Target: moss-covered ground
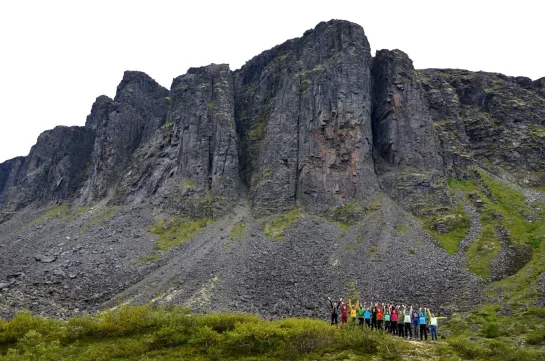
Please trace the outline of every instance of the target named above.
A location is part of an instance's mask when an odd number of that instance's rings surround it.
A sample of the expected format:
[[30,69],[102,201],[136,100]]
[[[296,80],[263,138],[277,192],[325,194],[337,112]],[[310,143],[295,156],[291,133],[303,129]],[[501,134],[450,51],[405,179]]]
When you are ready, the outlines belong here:
[[172,247],[177,246],[199,234],[204,228],[214,222],[211,218],[202,218],[200,219],[173,219],[169,221],[159,221],[151,228],[151,232],[159,236],[159,238],[155,244],[155,248],[159,251],[165,251]]
[[479,212],[482,230],[477,241],[471,244],[466,253],[469,269],[478,275],[484,278],[488,277],[491,269],[491,262],[501,251],[502,247],[500,231],[505,230],[503,237],[507,238],[508,243],[517,246],[532,246],[534,253],[539,253],[542,241],[545,236],[545,205],[538,201],[528,202],[522,192],[510,187],[481,170],[477,170],[475,178],[464,180],[452,180],[448,183],[454,189],[464,192],[469,202],[473,202]]
[[270,217],[263,218],[261,221],[263,228],[264,234],[268,237],[278,241],[282,240],[284,237],[286,229],[295,222],[300,219],[304,216],[300,210],[296,208],[286,213],[280,214]]

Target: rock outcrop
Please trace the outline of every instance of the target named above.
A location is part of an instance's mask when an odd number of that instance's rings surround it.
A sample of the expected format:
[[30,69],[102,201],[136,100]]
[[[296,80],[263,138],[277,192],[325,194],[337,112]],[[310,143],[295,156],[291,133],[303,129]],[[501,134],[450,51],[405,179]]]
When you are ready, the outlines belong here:
[[85,179],[85,170],[89,163],[95,136],[93,131],[84,127],[69,127],[59,126],[40,135],[36,144],[31,150],[27,157],[16,158],[1,165],[2,169],[0,180],[0,206],[11,211],[19,209],[33,203],[38,204],[50,201],[67,201],[73,198]]
[[[364,30],[352,22],[332,20],[255,57],[235,72],[223,63],[191,69],[174,80],[169,91],[142,72],[126,71],[114,97],[98,96],[83,127],[59,127],[42,133],[29,155],[0,163],[0,297],[0,314],[27,305],[45,312],[73,306],[94,311],[119,295],[145,303],[164,293],[161,303],[183,303],[192,307],[259,312],[274,317],[285,314],[319,316],[324,293],[363,292],[362,297],[403,302],[405,298],[446,308],[461,294],[468,303],[478,302],[485,283],[513,275],[533,258],[530,245],[512,244],[514,237],[499,211],[485,213],[486,203],[492,208],[502,206],[478,176],[486,173],[532,196],[528,204],[545,199],[539,191],[545,183],[545,80],[461,70],[415,70],[408,55],[398,50],[379,50],[373,59]],[[465,254],[487,231],[486,242],[499,233],[504,238],[491,246],[498,255],[487,264],[488,278],[468,272]],[[540,207],[521,212],[519,223],[541,219]],[[476,188],[467,197],[452,186],[451,180]],[[160,240],[181,246],[166,251],[152,242]],[[199,224],[191,229],[176,230],[184,222]],[[447,235],[449,250],[441,241]],[[304,304],[293,304],[306,297]]]
[[86,127],[93,129],[96,134],[96,138],[87,175],[87,179],[81,191],[80,200],[85,203],[96,201],[113,196],[136,148],[150,137],[165,121],[168,90],[164,89],[152,79],[144,73],[127,71],[117,89],[115,100],[102,96],[97,99],[87,120]]
[[371,58],[369,44],[362,28],[356,24],[345,22],[322,23],[299,39],[295,39],[253,58],[235,73],[236,99],[236,117],[241,138],[241,160],[243,177],[249,186],[252,201],[256,208],[273,211],[283,210],[302,205],[320,213],[327,207],[345,204],[353,200],[368,201],[378,190],[373,164],[372,153],[373,136],[371,130],[371,81],[370,74]]

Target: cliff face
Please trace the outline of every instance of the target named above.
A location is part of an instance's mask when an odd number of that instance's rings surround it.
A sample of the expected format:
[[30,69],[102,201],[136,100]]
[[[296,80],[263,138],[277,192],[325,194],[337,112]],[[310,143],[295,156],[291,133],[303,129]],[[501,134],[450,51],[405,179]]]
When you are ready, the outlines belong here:
[[[94,207],[98,204],[118,207],[127,210],[120,219],[133,227],[127,230],[115,222],[87,232],[90,220],[84,217],[76,226],[93,251],[71,248],[74,255],[60,270],[77,274],[99,272],[112,277],[81,280],[97,298],[88,297],[86,303],[97,304],[114,296],[116,285],[160,293],[168,288],[162,272],[173,272],[187,280],[170,299],[185,301],[202,287],[209,287],[211,273],[223,274],[217,304],[228,303],[227,307],[267,313],[254,300],[263,300],[279,314],[289,306],[291,294],[321,298],[320,289],[344,293],[348,285],[329,282],[342,265],[348,279],[365,287],[368,297],[404,297],[448,303],[462,291],[470,295],[478,290],[482,280],[468,272],[473,256],[464,254],[476,243],[479,250],[491,250],[490,276],[495,279],[511,276],[529,261],[527,244],[515,243],[518,231],[499,209],[505,205],[486,184],[489,176],[529,193],[533,200],[545,199],[538,191],[545,183],[545,77],[538,80],[462,70],[415,70],[409,57],[399,50],[380,50],[373,59],[365,33],[359,25],[344,21],[329,21],[251,59],[240,70],[232,71],[224,64],[193,68],[175,79],[168,91],[144,73],[126,71],[114,97],[98,96],[83,127],[58,127],[42,134],[28,156],[16,158],[0,164],[0,226],[15,233],[18,215],[37,212],[52,203]],[[168,253],[156,274],[139,257],[162,257],[146,241],[134,229],[155,222],[149,214],[201,221],[202,225],[219,220],[197,237],[187,230],[173,237],[193,240],[179,253]],[[24,239],[28,247],[38,244],[54,249],[57,242],[47,235],[70,231],[72,227],[55,225],[9,238]],[[28,264],[28,248],[0,248],[8,272],[21,272],[21,265]],[[29,267],[29,272],[49,286],[54,268]],[[269,229],[295,222],[283,243],[270,244],[278,235]],[[520,222],[540,220],[537,209],[522,210]],[[245,243],[231,247],[237,226]],[[413,269],[421,253],[434,260]],[[102,249],[97,237],[113,241],[109,249]],[[171,231],[174,221],[154,230],[158,233]],[[392,250],[406,256],[401,263],[391,256]],[[313,299],[306,307],[313,312],[321,306]],[[437,272],[432,283],[418,277]],[[135,215],[129,212],[140,207],[152,211]],[[59,258],[67,251],[61,247],[54,255]],[[453,187],[455,182],[464,182],[465,189]],[[65,297],[77,298],[77,291]]]
[[44,202],[69,200],[81,186],[85,178],[85,169],[88,165],[95,136],[92,130],[81,127],[57,127],[41,134],[27,157],[19,157],[1,164],[2,174],[0,178],[0,199],[4,208],[10,211],[32,204],[39,204]]
[[320,23],[314,30],[308,32],[300,39],[296,39],[255,57],[235,73],[236,85],[236,118],[239,124],[244,179],[250,187],[251,198],[255,207],[267,210],[284,210],[296,206],[304,206],[319,212],[329,207],[343,204],[352,200],[367,201],[377,192],[378,187],[373,167],[372,151],[373,137],[371,130],[371,85],[370,72],[371,58],[369,44],[362,28],[354,24],[344,22]]
[[96,137],[86,178],[86,181],[81,190],[79,197],[82,202],[89,203],[113,196],[135,150],[140,144],[145,143],[158,128],[165,122],[166,114],[166,98],[168,92],[147,75],[139,72],[125,72],[123,79],[117,89],[115,100],[102,96],[97,99],[87,120],[85,127],[94,130]]
[[[43,154],[44,161],[32,161],[34,154],[2,164],[0,191],[0,206],[15,208],[57,199],[77,199],[82,205],[104,200],[119,204],[149,201],[170,209],[185,209],[189,215],[202,206],[202,199],[206,198],[216,205],[234,203],[241,193],[246,191],[254,209],[261,214],[280,212],[299,206],[314,214],[328,214],[353,202],[368,205],[382,189],[409,211],[430,197],[438,197],[444,206],[452,202],[445,193],[445,177],[457,174],[474,161],[492,172],[507,172],[524,184],[538,185],[544,182],[542,155],[543,81],[464,71],[434,70],[416,71],[407,55],[398,50],[380,50],[372,60],[368,41],[361,26],[344,21],[331,21],[306,32],[301,38],[291,40],[251,59],[239,70],[232,72],[225,64],[192,69],[174,80],[170,91],[163,88],[147,75],[139,72],[125,72],[114,100],[104,96],[97,98],[82,133],[88,134],[84,144],[85,154],[70,154],[78,159],[71,170],[80,177],[60,190],[56,184],[60,179],[41,177],[40,196],[29,189],[26,196],[16,195],[14,186],[24,189],[34,182],[25,176],[38,162],[45,173],[55,173],[50,164],[56,154]],[[52,144],[51,151],[62,148],[62,144]],[[88,141],[94,142],[90,151]]]

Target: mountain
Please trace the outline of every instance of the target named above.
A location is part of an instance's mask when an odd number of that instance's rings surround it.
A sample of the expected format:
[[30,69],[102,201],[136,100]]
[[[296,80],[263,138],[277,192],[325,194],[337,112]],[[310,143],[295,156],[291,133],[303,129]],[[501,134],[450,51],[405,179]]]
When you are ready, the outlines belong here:
[[174,79],[169,91],[142,72],[126,71],[114,97],[98,96],[84,127],[57,127],[42,133],[28,155],[0,163],[0,314],[8,316],[22,307],[60,317],[113,306],[118,302],[182,304],[195,309],[249,311],[276,318],[287,315],[324,316],[327,295],[427,305],[448,313],[484,302],[544,304],[545,280],[544,272],[545,168],[545,78],[535,80],[492,73],[447,69],[415,70],[408,55],[399,50],[379,50],[373,58],[362,26],[334,19],[249,60],[241,69],[233,71],[223,63],[194,68]]

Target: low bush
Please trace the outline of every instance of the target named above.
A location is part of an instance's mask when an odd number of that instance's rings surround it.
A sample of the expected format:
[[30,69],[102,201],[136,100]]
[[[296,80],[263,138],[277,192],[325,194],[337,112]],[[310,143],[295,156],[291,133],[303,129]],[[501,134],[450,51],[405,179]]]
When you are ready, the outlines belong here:
[[500,326],[495,322],[488,322],[486,323],[485,323],[482,329],[483,335],[488,338],[496,338],[500,336]]
[[485,357],[489,354],[489,350],[483,345],[479,343],[474,342],[467,337],[455,337],[447,339],[448,343],[455,352],[464,357],[470,359]]
[[[21,313],[8,322],[0,320],[0,361],[28,360],[39,361],[67,360],[78,361],[115,360],[295,360],[303,359],[312,360],[368,359],[387,360],[422,359],[456,360],[545,361],[545,356],[540,348],[529,346],[521,348],[519,339],[510,339],[498,325],[503,324],[505,320],[494,320],[492,310],[479,316],[483,321],[481,331],[486,338],[477,337],[477,331],[468,325],[468,321],[454,315],[446,327],[452,333],[444,342],[415,344],[382,332],[373,331],[350,324],[337,328],[322,321],[310,319],[288,319],[273,321],[266,321],[257,316],[244,314],[217,314],[201,315],[191,314],[181,307],[155,308],[148,306],[124,306],[100,315],[73,318],[66,322],[34,317],[28,313]],[[545,332],[541,324],[537,324],[534,330],[528,333],[526,339],[529,345],[542,345]]]

